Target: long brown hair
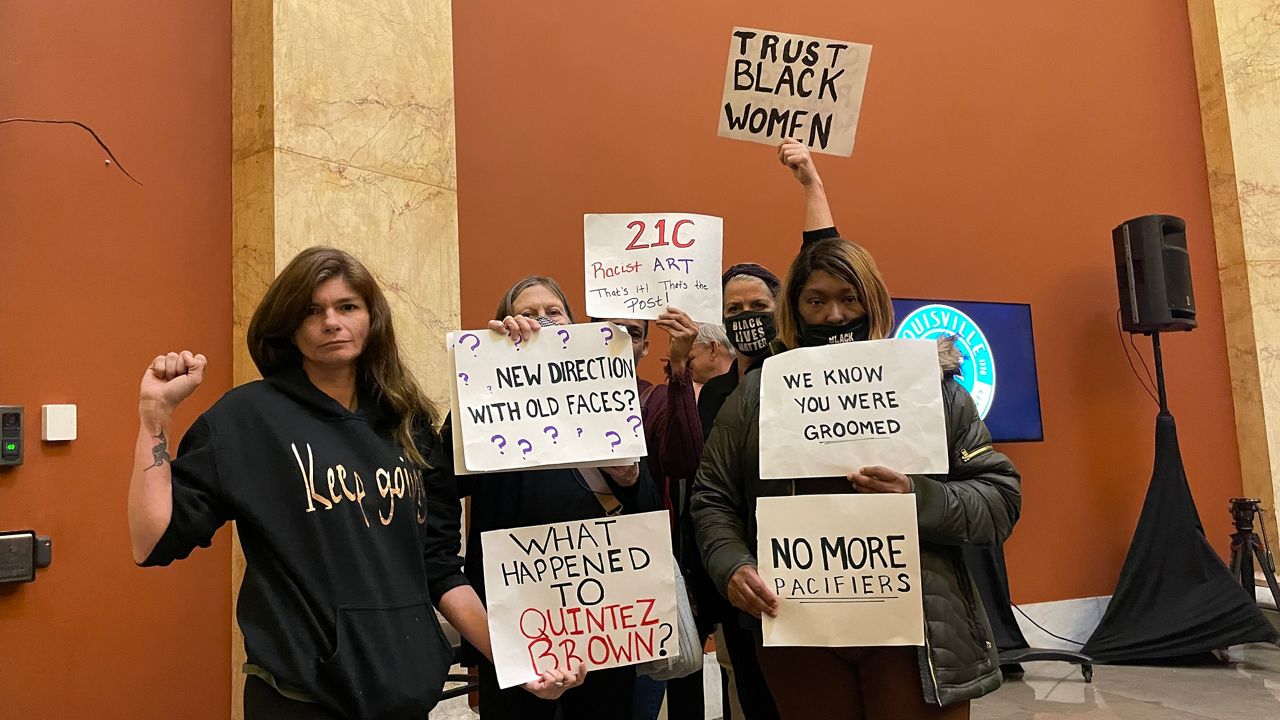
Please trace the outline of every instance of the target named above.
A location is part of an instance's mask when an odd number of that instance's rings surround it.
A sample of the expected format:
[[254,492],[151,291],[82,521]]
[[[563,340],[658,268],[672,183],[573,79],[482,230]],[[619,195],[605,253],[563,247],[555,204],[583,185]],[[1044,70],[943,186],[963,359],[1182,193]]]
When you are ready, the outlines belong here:
[[394,413],[398,423],[395,438],[411,461],[424,469],[429,466],[415,443],[415,431],[434,429],[439,417],[438,409],[424,394],[402,360],[394,332],[390,307],[375,278],[363,264],[349,253],[331,247],[311,247],[298,254],[274,280],[254,312],[248,329],[247,342],[250,354],[260,373],[265,377],[302,365],[303,356],[293,342],[294,335],[306,317],[316,288],[332,278],[342,278],[364,299],[370,314],[369,332],[357,365],[357,390],[368,393]]
[[523,278],[511,286],[501,298],[495,312],[495,319],[500,321],[514,314],[514,306],[517,298],[525,290],[531,287],[540,286],[546,287],[561,301],[566,315],[571,323],[575,321],[569,301],[561,287],[556,280],[547,276],[531,275]]
[[792,263],[783,286],[778,296],[775,318],[778,339],[791,349],[799,346],[803,320],[799,312],[799,295],[814,271],[823,271],[852,286],[867,313],[870,339],[881,339],[889,337],[893,328],[893,313],[891,299],[884,282],[870,253],[859,244],[838,237],[821,240],[805,247]]

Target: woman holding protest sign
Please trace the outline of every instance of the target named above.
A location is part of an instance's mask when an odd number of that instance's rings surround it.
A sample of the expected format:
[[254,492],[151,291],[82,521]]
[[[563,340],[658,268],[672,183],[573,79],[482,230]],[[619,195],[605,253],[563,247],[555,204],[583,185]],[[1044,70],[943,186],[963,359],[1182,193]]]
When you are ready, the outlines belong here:
[[[168,451],[173,413],[202,384],[206,358],[186,351],[157,356],[142,378],[139,406],[141,425],[127,503],[133,556],[140,565],[166,565],[210,544],[214,531],[235,519],[247,564],[237,610],[248,656],[244,711],[246,718],[423,718],[440,696],[453,653],[436,619],[436,607],[466,637],[483,648],[488,645],[485,611],[460,568],[459,507],[451,467],[441,461],[441,443],[432,423],[438,415],[401,360],[386,299],[370,272],[355,258],[340,250],[316,247],[299,253],[268,288],[248,327],[248,351],[265,379],[231,390],[193,423],[172,460]],[[553,699],[581,680],[574,672],[553,672],[526,686],[534,694]]]
[[[732,366],[705,381],[697,400],[698,415],[704,439],[709,436],[720,409],[748,372],[759,368],[774,350],[776,335],[773,317],[780,280],[769,269],[754,263],[742,263],[730,267],[722,276],[724,324],[728,340],[737,357]],[[778,717],[778,712],[759,668],[750,632],[741,626],[735,612],[714,588],[701,566],[690,572],[690,584],[700,611],[700,624],[720,625],[722,642],[717,648],[724,671],[726,710],[731,706],[748,720],[771,720]],[[838,236],[823,183],[808,147],[796,139],[787,139],[777,147],[777,160],[792,173],[804,191],[804,218],[802,246],[825,238]],[[686,517],[681,520],[686,535],[693,536],[692,522]]]
[[[647,468],[643,462],[614,467],[548,469],[498,472],[457,477],[460,494],[471,497],[465,572],[483,599],[485,595],[481,532],[597,518],[620,513],[635,514],[662,509]],[[636,674],[632,665],[591,671],[580,687],[556,700],[543,700],[519,689],[500,689],[492,659],[468,658],[480,667],[480,714],[485,718],[568,720],[606,717],[629,718]],[[526,342],[543,327],[573,324],[571,306],[555,279],[532,275],[515,283],[502,297],[489,329]],[[636,343],[643,342],[635,333],[644,328],[627,327]],[[441,434],[448,438],[453,426],[448,420]]]
[[[694,484],[693,513],[706,567],[720,590],[737,609],[758,618],[764,613],[776,618],[780,601],[756,572],[756,499],[762,496],[849,493],[915,493],[919,528],[926,640],[925,647],[864,647],[858,648],[760,647],[758,656],[783,717],[876,718],[967,718],[969,700],[994,690],[1000,683],[999,667],[986,617],[959,552],[960,543],[993,544],[1004,541],[1020,513],[1020,478],[1007,458],[991,447],[990,436],[967,392],[953,379],[961,358],[949,341],[938,345],[950,464],[949,474],[908,476],[885,467],[850,468],[847,477],[764,481],[759,473],[760,372],[749,373],[718,416]],[[873,260],[863,247],[833,237],[806,246],[792,264],[776,310],[778,339],[786,349],[889,337],[893,324],[891,300]],[[815,679],[824,686],[815,693]]]

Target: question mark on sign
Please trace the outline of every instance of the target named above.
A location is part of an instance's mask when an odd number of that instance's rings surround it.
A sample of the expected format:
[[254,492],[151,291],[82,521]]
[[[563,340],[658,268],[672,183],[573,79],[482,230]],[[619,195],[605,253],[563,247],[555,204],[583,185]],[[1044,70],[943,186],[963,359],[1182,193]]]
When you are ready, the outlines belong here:
[[617,432],[613,431],[609,431],[604,434],[606,438],[611,436],[615,439],[610,443],[612,452],[614,447],[616,447],[622,443],[621,437]]
[[669,654],[665,647],[665,642],[670,639],[673,634],[673,626],[669,623],[663,623],[658,627],[665,629],[666,633],[658,645],[660,649],[659,654],[660,657],[665,657]]
[[465,333],[457,338],[458,344],[465,345],[464,339],[469,338],[474,339],[474,344],[469,348],[473,353],[473,357],[481,342],[479,337],[472,333]]
[[464,381],[464,385],[469,384],[469,376],[465,373],[458,373],[458,377]]
[[522,340],[520,333],[516,333],[511,336],[517,352],[520,351]]
[[614,336],[614,330],[610,327],[607,326],[600,328],[600,332],[606,334],[605,341],[605,347],[607,348],[611,342]]
[[562,349],[566,348],[570,337],[570,334],[568,330],[562,328],[562,329],[557,330],[557,335],[561,338],[562,342]]
[[558,429],[553,426],[547,426],[543,428],[544,433],[548,433],[553,441],[553,444],[557,444],[556,441],[558,438]]
[[527,456],[528,453],[532,451],[533,447],[531,442],[526,439],[520,439],[517,444],[522,448],[522,456]]
[[636,415],[631,415],[626,418],[627,421],[630,422],[634,421],[632,425],[633,432],[638,438],[638,430],[642,423],[642,418]]
[[506,439],[501,435],[495,435],[491,437],[491,442],[496,443],[498,446],[500,454],[506,454],[503,452],[507,443]]
[[581,428],[577,428],[577,434],[579,438],[581,437],[585,429]]

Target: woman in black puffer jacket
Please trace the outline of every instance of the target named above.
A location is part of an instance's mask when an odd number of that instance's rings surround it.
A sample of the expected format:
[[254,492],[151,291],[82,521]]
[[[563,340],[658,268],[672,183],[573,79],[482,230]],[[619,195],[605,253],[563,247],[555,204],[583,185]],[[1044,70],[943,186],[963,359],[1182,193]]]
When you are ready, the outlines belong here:
[[[718,415],[697,474],[692,499],[692,513],[705,566],[718,588],[739,611],[755,618],[776,612],[778,600],[756,572],[756,498],[771,495],[870,492],[913,492],[917,496],[926,637],[925,647],[829,648],[805,647],[758,647],[764,673],[783,717],[864,718],[968,718],[968,701],[999,688],[1000,672],[990,628],[959,548],[962,543],[999,544],[1010,534],[1020,512],[1020,478],[1009,459],[992,447],[990,436],[967,392],[954,379],[961,357],[949,341],[938,343],[950,460],[948,474],[907,476],[887,468],[862,468],[844,477],[761,481],[759,473],[759,371],[749,373]],[[889,337],[893,323],[890,297],[870,255],[862,247],[837,237],[808,245],[792,264],[776,313],[779,340],[786,348]]]

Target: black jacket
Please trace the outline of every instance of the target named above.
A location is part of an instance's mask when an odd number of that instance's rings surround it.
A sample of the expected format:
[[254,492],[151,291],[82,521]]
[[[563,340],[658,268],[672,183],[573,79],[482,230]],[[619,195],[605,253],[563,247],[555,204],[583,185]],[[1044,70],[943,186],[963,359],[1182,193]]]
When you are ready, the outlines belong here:
[[460,508],[453,479],[434,433],[422,432],[419,447],[436,469],[418,472],[392,438],[396,419],[371,398],[363,398],[354,414],[313,386],[299,368],[233,389],[199,418],[185,435],[173,465],[173,514],[167,530],[144,565],[166,565],[210,544],[214,531],[234,519],[247,562],[237,608],[249,663],[269,671],[278,687],[304,693],[348,718],[422,719],[437,702],[453,654],[436,618],[434,605],[445,592],[468,581],[460,572]]
[[[1011,532],[1020,512],[1020,478],[1009,459],[992,447],[990,435],[967,392],[951,376],[959,367],[959,354],[949,342],[942,342],[938,354],[944,372],[943,395],[951,467],[946,475],[911,475],[918,508],[926,643],[918,658],[925,701],[942,705],[983,695],[1000,686],[999,665],[988,621],[959,549],[962,542],[983,545],[1000,544]],[[691,509],[705,565],[717,588],[724,594],[731,576],[741,565],[757,564],[752,549],[757,546],[755,507],[758,496],[854,492],[844,478],[816,478],[785,481],[759,479],[759,405],[760,371],[749,372],[718,415],[695,480]]]

